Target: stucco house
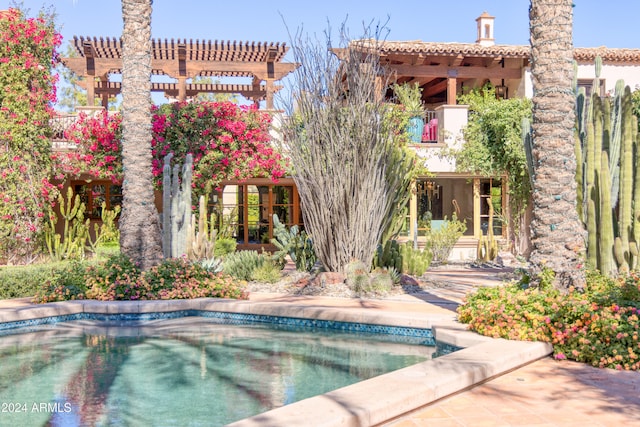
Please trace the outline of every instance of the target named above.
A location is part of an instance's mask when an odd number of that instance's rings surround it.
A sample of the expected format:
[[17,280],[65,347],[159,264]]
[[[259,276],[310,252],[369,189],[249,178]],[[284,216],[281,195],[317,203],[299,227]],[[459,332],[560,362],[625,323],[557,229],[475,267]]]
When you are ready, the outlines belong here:
[[[489,81],[496,89],[497,95],[504,98],[532,97],[533,89],[530,74],[530,46],[498,44],[494,31],[494,17],[485,12],[476,19],[477,37],[474,42],[383,41],[379,50],[380,60],[398,83],[417,83],[422,91],[422,99],[427,110],[427,123],[421,142],[411,145],[423,161],[430,174],[417,179],[403,238],[410,239],[423,232],[423,219],[427,212],[436,223],[454,215],[466,222],[467,232],[458,242],[450,257],[450,261],[475,259],[478,239],[487,233],[489,214],[486,199],[491,198],[505,209],[509,202],[505,177],[489,178],[459,171],[453,160],[439,156],[444,149],[463,145],[463,130],[467,123],[468,107],[457,103],[457,95],[471,88],[479,88]],[[298,193],[293,179],[287,178],[276,184],[267,179],[225,182],[220,193],[211,198],[223,213],[234,212],[233,223],[240,249],[258,249],[267,246],[273,231],[272,213],[277,213],[286,225],[303,224]],[[233,91],[231,87],[220,85],[199,86],[188,83],[188,79],[200,75],[233,75],[238,73],[237,65],[220,63],[222,52],[232,45],[214,46],[204,43],[196,46],[172,41],[158,41],[156,47],[171,54],[159,54],[158,64],[163,66],[153,72],[175,76],[176,84],[157,84],[154,89],[177,94],[182,100],[192,92],[206,90],[210,92]],[[590,91],[594,75],[594,60],[599,55],[603,61],[600,94],[612,93],[617,80],[622,79],[633,89],[640,87],[640,49],[621,49],[602,47],[575,47],[574,57],[578,65],[578,84]],[[67,63],[78,72],[93,77],[94,85],[89,95],[106,97],[119,89],[118,84],[108,82],[108,75],[115,70],[113,54],[116,41],[76,38],[75,43],[80,58],[68,58]],[[259,46],[260,57],[249,58],[251,68],[243,71],[254,83],[240,87],[250,98],[267,100],[267,108],[272,108],[272,94],[280,88],[275,83],[298,66],[281,61],[287,48],[282,44]],[[494,232],[507,247],[508,225],[496,219],[494,223]],[[119,189],[107,183],[92,182],[92,194],[110,188]],[[202,63],[201,52],[210,51],[213,62],[206,66]],[[286,119],[274,110],[274,123]],[[120,200],[120,194],[105,194],[104,197]]]
[[[438,156],[444,148],[459,147],[464,143],[463,130],[467,123],[468,106],[457,104],[457,96],[470,88],[478,88],[489,82],[495,87],[497,96],[505,98],[520,97],[532,98],[533,90],[530,69],[530,45],[505,45],[496,43],[494,32],[494,17],[485,12],[476,19],[478,39],[471,43],[438,43],[419,41],[383,41],[380,48],[380,60],[400,83],[418,84],[422,91],[422,99],[427,109],[427,126],[431,125],[423,134],[423,142],[413,145],[431,175],[418,178],[415,193],[410,203],[410,213],[408,221],[408,238],[421,231],[421,220],[428,211],[434,221],[451,218],[454,213],[467,224],[467,233],[459,240],[449,260],[467,260],[476,258],[477,239],[487,234],[489,212],[485,199],[499,200],[504,208],[508,203],[506,179],[484,177],[458,171],[453,160]],[[575,47],[574,58],[578,65],[578,86],[584,86],[590,94],[594,74],[594,62],[597,55],[603,59],[603,65],[600,80],[601,95],[612,93],[617,80],[622,79],[632,88],[640,88],[640,49],[593,48]],[[502,238],[502,244],[507,245],[507,225],[496,219],[494,223],[494,233]]]

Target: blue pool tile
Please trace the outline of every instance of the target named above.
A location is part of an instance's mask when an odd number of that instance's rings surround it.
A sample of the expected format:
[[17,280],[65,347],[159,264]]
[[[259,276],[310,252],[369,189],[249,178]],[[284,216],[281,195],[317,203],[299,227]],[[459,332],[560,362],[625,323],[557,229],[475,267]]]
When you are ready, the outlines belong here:
[[268,324],[286,328],[330,330],[352,333],[385,335],[391,337],[395,340],[402,339],[418,344],[432,346],[436,344],[431,329],[370,324],[338,321],[275,316],[259,314],[236,313],[190,309],[164,312],[134,313],[80,313],[0,323],[0,335],[19,332],[23,329],[27,329],[38,326],[78,320],[86,320],[120,322],[128,322],[172,319],[195,316],[206,318],[218,319],[228,324]]

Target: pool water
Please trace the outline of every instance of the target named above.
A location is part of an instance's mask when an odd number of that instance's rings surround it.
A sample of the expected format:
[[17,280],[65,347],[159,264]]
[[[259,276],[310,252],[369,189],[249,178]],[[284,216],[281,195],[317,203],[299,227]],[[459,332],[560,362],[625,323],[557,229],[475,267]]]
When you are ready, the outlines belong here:
[[190,318],[116,324],[92,321],[79,321],[40,326],[29,332],[0,337],[0,425],[15,426],[138,426],[209,426],[222,425],[429,359],[435,351],[434,347],[386,340],[380,335],[344,333],[332,331],[305,331],[273,328],[264,324],[230,325],[218,319]]

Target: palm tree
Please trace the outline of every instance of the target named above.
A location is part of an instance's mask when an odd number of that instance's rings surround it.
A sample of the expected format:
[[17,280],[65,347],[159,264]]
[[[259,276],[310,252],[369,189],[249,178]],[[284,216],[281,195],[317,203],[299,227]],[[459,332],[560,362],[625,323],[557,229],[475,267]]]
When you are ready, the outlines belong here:
[[531,69],[534,90],[533,103],[533,164],[534,168],[533,195],[533,218],[531,226],[533,248],[530,258],[536,273],[546,267],[556,273],[554,285],[564,291],[570,287],[582,288],[585,284],[585,275],[582,267],[585,247],[585,232],[576,212],[576,188],[575,175],[576,161],[574,151],[574,111],[575,97],[572,88],[573,70],[572,11],[572,0],[531,0],[530,13]]
[[158,215],[154,202],[151,147],[151,94],[150,90],[151,62],[151,8],[152,0],[122,0],[123,29],[122,36],[123,47],[122,84],[122,150],[124,177],[123,182],[123,207],[119,225],[121,234],[120,243],[122,253],[128,256],[144,270],[160,263],[162,259],[161,239]]

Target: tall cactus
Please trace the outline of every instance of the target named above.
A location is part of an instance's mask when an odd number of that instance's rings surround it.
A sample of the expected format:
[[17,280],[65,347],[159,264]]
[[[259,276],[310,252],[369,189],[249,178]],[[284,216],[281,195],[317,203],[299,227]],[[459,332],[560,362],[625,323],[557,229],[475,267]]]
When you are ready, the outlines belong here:
[[199,201],[199,208],[198,217],[192,213],[188,228],[186,246],[186,250],[187,258],[191,260],[202,260],[214,258],[214,254],[217,231],[215,227],[215,214],[207,215],[207,205],[205,196],[200,196]]
[[171,233],[169,232],[171,228],[171,168],[170,163],[174,153],[169,153],[164,157],[163,172],[163,206],[162,225],[163,235],[162,237],[163,253],[164,258],[171,258]]
[[[169,154],[164,158],[163,179],[163,253],[165,257],[179,257],[186,254],[187,244],[187,233],[189,224],[191,217],[191,208],[192,198],[191,194],[192,166],[193,162],[191,153],[186,155],[184,165],[174,164],[172,177],[169,177],[171,155]],[[167,185],[170,181],[171,185]]]
[[[600,228],[599,232],[589,230],[588,238],[591,245],[588,248],[588,255],[590,260],[596,258],[598,262],[590,264],[598,268],[603,274],[611,276],[616,273],[617,267],[614,258],[614,242],[613,211],[611,207],[610,180],[610,176],[608,155],[605,151],[601,157],[601,162],[600,195],[599,200],[601,201],[599,222]],[[588,202],[595,204],[594,197]],[[595,219],[593,219],[595,229]]]
[[598,95],[601,60],[597,59],[591,99],[587,109],[582,98],[583,94],[578,91],[576,106],[576,157],[581,166],[576,169],[581,217],[588,231],[587,260],[591,266],[610,276],[638,267],[638,243],[640,239],[640,155],[638,151],[638,140],[637,121],[633,114],[631,106],[631,90],[619,80],[616,85],[616,93],[612,99]]
[[[618,201],[620,178],[620,163],[622,132],[622,120],[615,120],[612,124],[611,128],[610,141],[608,148],[608,152],[610,153],[609,164],[612,179],[611,182],[612,206],[616,208]],[[623,80],[618,80],[615,87],[615,91],[611,108],[611,114],[615,117],[623,115],[623,97],[625,84]]]
[[[633,204],[632,227],[633,231],[632,238],[632,242],[630,245],[630,251],[633,257],[630,267],[633,271],[640,267],[639,259],[640,243],[640,173],[636,168],[635,171],[634,181]],[[635,162],[633,167],[637,168],[640,163],[640,135],[635,131],[635,138],[632,138],[634,143]],[[638,129],[637,118],[634,114],[632,118],[634,129]]]

